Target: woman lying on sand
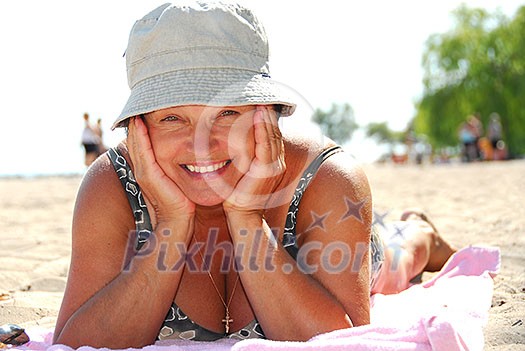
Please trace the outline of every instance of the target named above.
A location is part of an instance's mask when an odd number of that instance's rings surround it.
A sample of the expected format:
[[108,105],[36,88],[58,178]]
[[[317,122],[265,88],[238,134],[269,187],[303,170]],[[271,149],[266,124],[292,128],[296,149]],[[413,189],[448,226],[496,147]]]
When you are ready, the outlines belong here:
[[392,246],[371,230],[372,200],[366,176],[349,155],[333,142],[281,136],[277,120],[293,114],[295,106],[269,74],[267,40],[262,26],[251,11],[237,5],[192,3],[181,6],[164,4],[134,24],[126,53],[131,96],[113,127],[127,127],[127,139],[93,163],[83,180],[74,212],[72,260],[66,290],[57,322],[54,342],[77,347],[84,345],[113,348],[141,347],[166,338],[213,340],[221,338],[267,338],[277,340],[306,340],[317,334],[370,323],[370,293],[398,293],[409,286],[410,280],[425,270],[438,271],[455,250],[441,238],[424,214],[408,210],[401,219],[406,225],[405,235]]

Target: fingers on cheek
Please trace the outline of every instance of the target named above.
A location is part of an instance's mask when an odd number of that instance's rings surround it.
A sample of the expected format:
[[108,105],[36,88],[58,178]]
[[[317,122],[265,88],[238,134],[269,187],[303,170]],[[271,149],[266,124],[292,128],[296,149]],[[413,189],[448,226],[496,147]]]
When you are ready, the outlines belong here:
[[263,110],[257,109],[256,113],[255,113],[253,122],[255,128],[264,128],[265,122]]
[[131,152],[136,151],[137,147],[137,134],[136,136],[137,131],[135,125],[134,120],[131,120],[128,127],[128,135],[127,137],[129,145],[131,150],[130,149]]
[[266,112],[267,118],[266,122],[267,124],[268,133],[269,133],[271,138],[274,139],[278,139],[280,140],[282,135],[276,118],[275,112],[267,110]]
[[260,142],[266,138],[267,131],[266,128],[266,123],[262,114],[261,111],[257,111],[256,115],[254,117],[254,131],[256,139],[256,141]]
[[258,110],[258,119],[256,120],[257,126],[259,129],[260,127],[260,132],[264,135],[266,139],[271,140],[271,132],[272,128],[271,121],[269,117],[268,110],[262,108]]
[[263,108],[261,111],[262,113],[262,117],[264,121],[265,124],[271,124],[271,121],[270,112],[267,108]]
[[130,132],[131,138],[131,147],[138,157],[144,156],[144,149],[148,144],[147,142],[148,134],[143,123],[141,126],[135,118],[133,122],[133,128],[131,134]]

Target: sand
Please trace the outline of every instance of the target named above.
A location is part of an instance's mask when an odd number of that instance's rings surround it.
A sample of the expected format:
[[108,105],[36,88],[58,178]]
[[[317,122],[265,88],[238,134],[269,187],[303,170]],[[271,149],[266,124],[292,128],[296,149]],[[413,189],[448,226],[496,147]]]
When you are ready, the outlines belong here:
[[[442,234],[458,247],[472,244],[498,246],[501,250],[502,262],[500,274],[495,278],[494,296],[485,331],[485,350],[525,350],[525,160],[467,164],[427,165],[364,165],[369,178],[373,193],[376,212],[390,220],[397,219],[404,208],[418,206],[428,213]],[[62,177],[0,178],[0,220],[2,251],[0,259],[0,324],[15,323],[24,327],[39,326],[53,328],[65,286],[70,257],[70,235],[72,215],[76,193],[81,180],[80,176]],[[430,276],[425,273],[424,280]]]

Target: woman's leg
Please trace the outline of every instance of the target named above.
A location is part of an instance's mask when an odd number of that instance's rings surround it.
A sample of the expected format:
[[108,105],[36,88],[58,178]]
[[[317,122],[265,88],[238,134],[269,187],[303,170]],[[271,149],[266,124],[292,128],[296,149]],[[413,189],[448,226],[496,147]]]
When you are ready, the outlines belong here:
[[440,270],[456,249],[441,237],[433,224],[422,211],[415,209],[404,211],[400,221],[393,224],[394,232],[391,239],[385,243],[385,260],[376,284],[372,289],[372,293],[392,294],[404,290],[410,286],[410,281],[424,271],[434,272]]

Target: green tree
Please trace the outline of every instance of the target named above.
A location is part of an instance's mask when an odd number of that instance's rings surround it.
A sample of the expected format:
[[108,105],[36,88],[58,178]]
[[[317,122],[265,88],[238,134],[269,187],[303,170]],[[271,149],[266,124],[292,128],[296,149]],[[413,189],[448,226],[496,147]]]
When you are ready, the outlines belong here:
[[340,105],[334,103],[328,111],[324,111],[318,108],[314,112],[312,116],[312,120],[319,125],[323,134],[327,136],[336,142],[342,144],[350,140],[354,132],[358,128],[358,124],[355,121],[354,113],[352,107],[347,103]]
[[481,115],[482,122],[487,126],[490,114],[495,111],[501,115],[505,140],[512,155],[525,155],[525,106],[523,102],[525,97],[525,20],[525,6],[520,8],[513,19],[509,19],[500,12],[491,14],[481,9],[470,9],[463,5],[453,12],[456,23],[452,30],[443,34],[436,34],[427,39],[426,50],[423,56],[424,78],[424,94],[416,105],[417,112],[413,122],[416,132],[428,135],[430,142],[437,147],[453,145],[458,144],[457,133],[459,125],[470,115],[477,112]]
[[396,143],[400,143],[404,142],[405,136],[405,132],[394,131],[389,128],[387,122],[373,122],[368,124],[365,128],[365,132],[367,137],[374,139],[378,144],[382,144],[393,145]]

